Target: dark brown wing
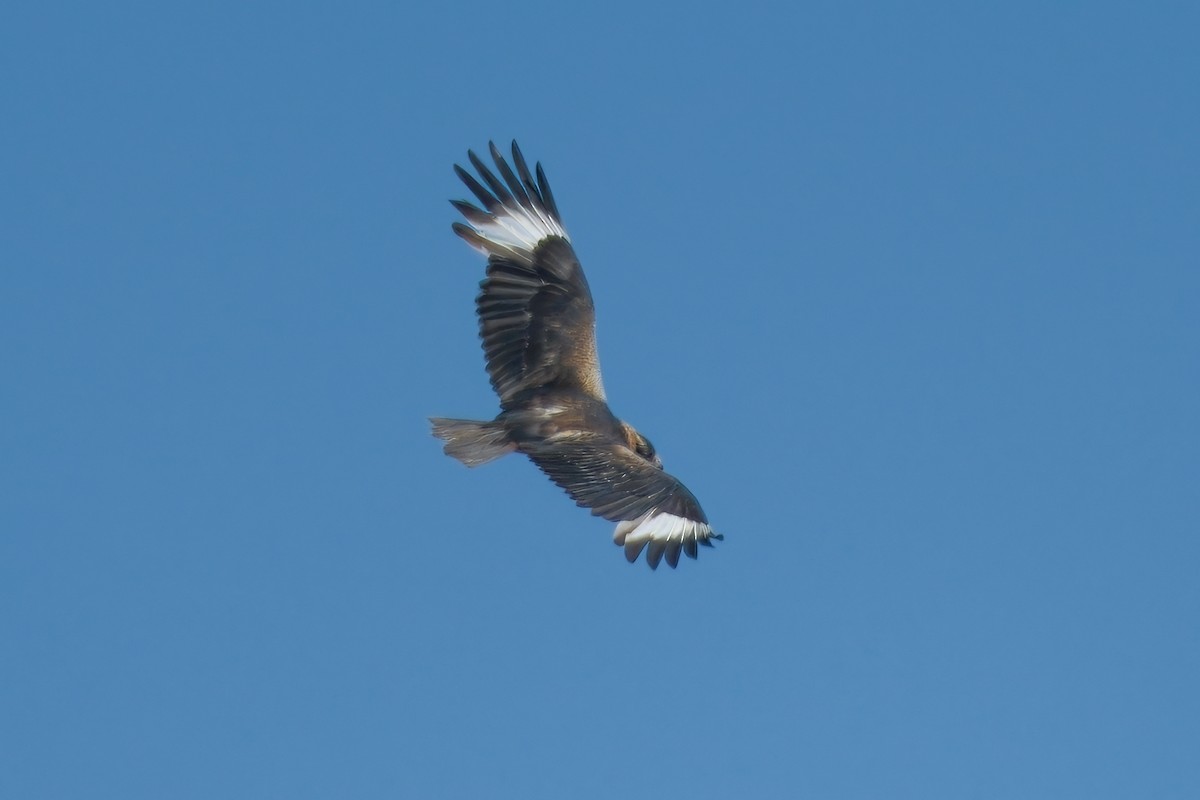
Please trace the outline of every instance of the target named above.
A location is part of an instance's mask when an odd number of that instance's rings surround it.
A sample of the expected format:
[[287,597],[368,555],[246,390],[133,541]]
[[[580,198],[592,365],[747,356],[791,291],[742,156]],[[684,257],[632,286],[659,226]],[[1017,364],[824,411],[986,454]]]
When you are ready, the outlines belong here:
[[491,255],[477,302],[479,328],[491,381],[504,407],[522,391],[547,385],[579,390],[599,400],[605,400],[595,342],[595,317],[590,291],[571,244],[558,236],[542,240],[526,261]]
[[697,556],[697,545],[711,546],[711,540],[723,538],[712,530],[696,498],[679,480],[650,463],[623,445],[549,440],[523,444],[521,448],[540,469],[575,500],[579,506],[591,509],[593,514],[618,523],[614,537],[617,543],[624,546],[627,558],[632,562],[648,544],[647,561],[653,569],[665,555],[670,566],[675,567],[682,552],[693,558]]
[[453,230],[467,242],[489,255],[486,275],[476,302],[481,338],[491,382],[505,409],[522,391],[548,385],[579,390],[601,401],[604,396],[595,341],[595,313],[587,281],[564,228],[541,166],[536,166],[537,180],[533,179],[516,142],[512,143],[515,174],[493,144],[489,147],[502,181],[473,152],[468,155],[483,183],[456,165],[458,175],[484,206],[483,210],[464,201],[451,201],[471,225],[455,224]]

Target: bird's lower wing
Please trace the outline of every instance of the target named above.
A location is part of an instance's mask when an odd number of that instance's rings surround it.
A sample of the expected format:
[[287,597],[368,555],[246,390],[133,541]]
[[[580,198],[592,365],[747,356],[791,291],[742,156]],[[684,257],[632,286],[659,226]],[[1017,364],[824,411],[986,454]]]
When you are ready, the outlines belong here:
[[678,479],[651,464],[623,445],[553,441],[521,446],[534,463],[581,506],[591,509],[593,514],[618,523],[614,535],[615,542],[623,547],[630,563],[647,548],[647,563],[654,569],[665,556],[669,566],[676,567],[681,553],[696,559],[699,546],[711,546],[711,540],[724,538],[712,530],[696,498]]

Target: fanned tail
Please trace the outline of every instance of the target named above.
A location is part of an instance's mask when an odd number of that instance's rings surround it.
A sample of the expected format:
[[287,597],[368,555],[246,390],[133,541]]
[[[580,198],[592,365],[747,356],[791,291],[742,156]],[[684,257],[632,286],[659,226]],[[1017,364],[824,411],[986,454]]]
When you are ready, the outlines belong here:
[[433,435],[446,442],[444,452],[469,467],[475,467],[497,459],[515,450],[515,445],[509,442],[505,430],[501,426],[494,422],[441,418],[430,418],[433,428]]

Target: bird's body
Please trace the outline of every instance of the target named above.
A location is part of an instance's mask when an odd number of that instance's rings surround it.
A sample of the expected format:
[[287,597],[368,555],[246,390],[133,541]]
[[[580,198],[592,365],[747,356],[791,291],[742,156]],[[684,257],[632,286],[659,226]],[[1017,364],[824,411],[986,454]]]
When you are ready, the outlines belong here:
[[663,557],[674,567],[682,552],[694,558],[698,548],[722,537],[712,531],[695,497],[677,480],[662,470],[662,463],[647,439],[611,412],[602,386],[595,336],[595,313],[588,285],[539,163],[534,180],[515,142],[512,149],[515,174],[493,144],[491,152],[502,181],[472,152],[468,156],[487,187],[456,165],[457,174],[484,206],[483,210],[463,201],[451,201],[471,225],[454,224],[455,233],[488,256],[487,274],[476,302],[482,342],[492,385],[500,399],[501,413],[489,422],[433,418],[434,434],[445,441],[445,452],[472,467],[513,452],[522,452],[580,505],[618,524],[614,538],[632,562],[647,547],[647,562],[655,568]]

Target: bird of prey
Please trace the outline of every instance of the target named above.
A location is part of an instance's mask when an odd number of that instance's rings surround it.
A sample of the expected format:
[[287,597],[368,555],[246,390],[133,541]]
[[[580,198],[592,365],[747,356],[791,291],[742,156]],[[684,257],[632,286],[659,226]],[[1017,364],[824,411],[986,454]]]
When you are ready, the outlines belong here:
[[445,441],[444,452],[472,468],[513,452],[523,453],[581,506],[616,524],[614,538],[632,564],[645,549],[647,564],[655,570],[663,558],[675,568],[682,552],[695,559],[699,548],[724,537],[714,532],[693,493],[666,471],[649,440],[610,411],[603,389],[596,346],[594,309],[590,290],[540,163],[535,166],[536,181],[514,140],[511,167],[493,143],[488,146],[499,177],[472,151],[467,154],[480,179],[455,164],[456,173],[483,207],[459,200],[450,201],[469,224],[453,223],[453,232],[489,258],[476,303],[480,335],[492,386],[499,397],[501,411],[493,421],[431,418],[434,435]]

